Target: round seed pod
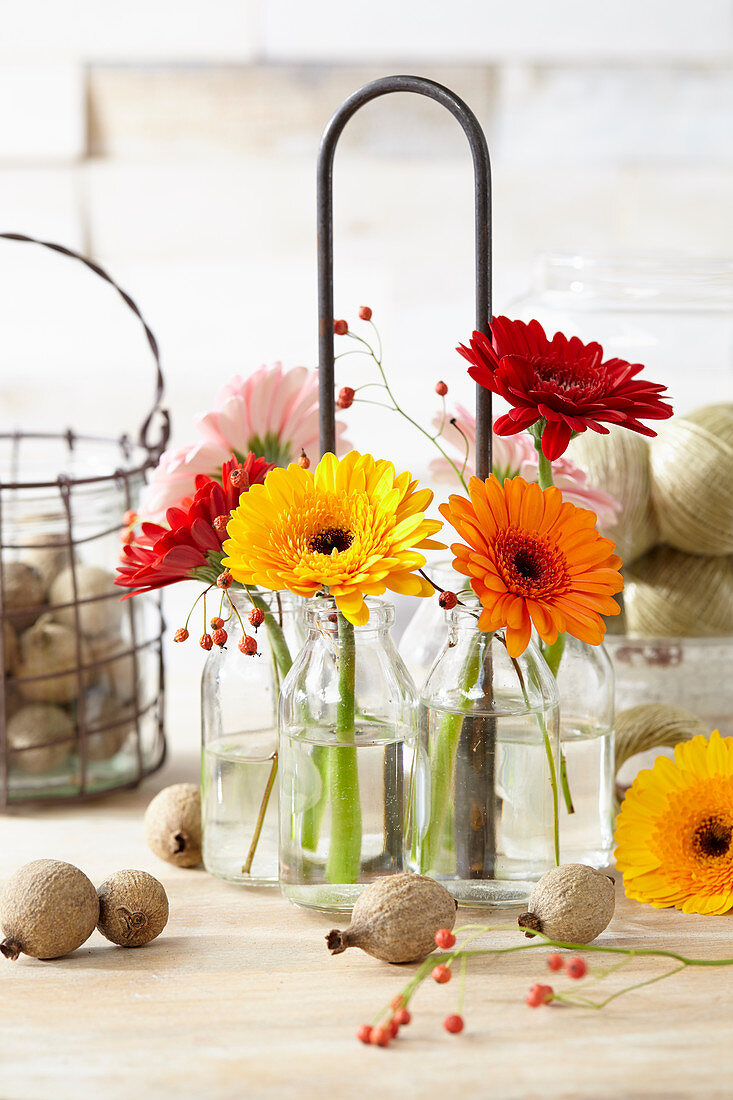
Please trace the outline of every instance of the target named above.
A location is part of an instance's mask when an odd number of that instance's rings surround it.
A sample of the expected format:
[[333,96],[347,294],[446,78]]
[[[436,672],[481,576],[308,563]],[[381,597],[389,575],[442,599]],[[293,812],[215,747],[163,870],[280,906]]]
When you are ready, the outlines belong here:
[[41,960],[59,958],[77,949],[88,939],[95,927],[99,916],[99,901],[93,884],[77,867],[61,861],[42,859],[31,862],[15,872],[7,882],[0,899],[0,923],[5,939],[0,945],[0,953],[13,961],[22,953]]
[[18,642],[16,633],[9,621],[3,621],[3,669],[4,673],[12,672],[17,660],[18,652]]
[[30,704],[22,707],[11,716],[8,722],[6,734],[11,764],[27,774],[40,774],[50,772],[68,759],[75,747],[76,735],[74,726],[67,713],[57,706],[46,704]]
[[10,617],[13,627],[18,633],[26,629],[42,614],[45,592],[45,586],[39,573],[25,562],[11,561],[2,563],[2,577],[4,614]]
[[349,927],[343,931],[332,929],[325,938],[331,954],[338,954],[350,947],[357,947],[379,960],[395,964],[417,961],[429,955],[436,948],[435,935],[440,928],[453,929],[457,904],[444,886],[432,879],[412,873],[403,873],[384,877],[374,882],[364,890],[355,903]]
[[183,783],[169,786],[158,793],[148,806],[144,820],[145,839],[152,852],[161,859],[180,867],[192,867],[201,863],[201,807],[200,788],[195,784]]
[[[108,571],[93,565],[77,564],[75,568],[76,584],[76,598],[79,602],[78,610],[81,631],[88,637],[116,631],[122,618],[123,610],[119,603],[119,592],[114,586],[114,576]],[[49,602],[51,606],[74,603],[74,570],[67,568],[57,576],[49,591]],[[52,611],[55,621],[75,629],[76,619],[74,606],[62,607]],[[108,595],[109,599],[97,599]],[[88,599],[95,602],[85,603]]]
[[100,886],[97,892],[99,899],[99,917],[97,928],[111,942],[124,947],[139,947],[155,939],[163,930],[168,920],[169,910],[168,900],[165,889],[159,881],[144,871],[134,870],[122,870],[115,873]]
[[[31,679],[18,685],[24,698],[32,701],[52,703],[67,703],[78,697],[79,691],[77,639],[75,631],[44,616],[20,637],[20,657],[14,674],[20,679],[27,677],[44,677],[40,679]],[[81,660],[85,665],[89,660],[88,644],[81,638]],[[90,673],[84,673],[81,678],[83,686],[90,682]]]
[[[41,535],[28,537],[28,542],[42,545],[24,551],[25,560],[40,576],[47,593],[56,577],[71,564],[71,549],[64,541],[64,536],[58,535],[54,536],[45,532]],[[59,546],[50,545],[58,542]]]
[[[86,719],[91,731],[86,734],[87,759],[96,762],[110,759],[118,753],[135,727],[133,708],[128,704],[121,703],[117,698],[99,692],[95,689],[86,696]],[[96,730],[95,727],[109,727]]]
[[90,640],[91,662],[104,662],[95,669],[95,676],[110,692],[124,703],[134,698],[136,685],[134,656],[129,652],[132,644],[118,634],[104,634]]
[[533,888],[529,903],[529,911],[518,918],[517,922],[530,938],[536,931],[555,941],[574,944],[589,943],[603,932],[612,919],[615,906],[615,885],[610,877],[588,866],[579,864],[566,864],[551,869],[540,878]]

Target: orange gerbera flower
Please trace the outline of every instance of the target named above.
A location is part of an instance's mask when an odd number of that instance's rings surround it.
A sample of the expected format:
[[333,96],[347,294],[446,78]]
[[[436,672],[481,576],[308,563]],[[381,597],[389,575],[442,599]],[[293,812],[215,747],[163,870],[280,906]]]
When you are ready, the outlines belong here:
[[469,499],[454,494],[439,510],[466,542],[451,545],[456,571],[469,577],[470,582],[483,607],[478,626],[486,632],[505,627],[508,651],[513,658],[523,653],[529,642],[533,623],[545,644],[553,644],[560,633],[567,633],[596,646],[604,640],[605,626],[601,615],[616,615],[621,610],[612,596],[623,588],[620,558],[614,554],[614,542],[601,537],[595,526],[596,514],[563,501],[561,491],[553,486],[544,490],[518,476],[500,483],[493,474],[484,482],[474,477],[469,482]]

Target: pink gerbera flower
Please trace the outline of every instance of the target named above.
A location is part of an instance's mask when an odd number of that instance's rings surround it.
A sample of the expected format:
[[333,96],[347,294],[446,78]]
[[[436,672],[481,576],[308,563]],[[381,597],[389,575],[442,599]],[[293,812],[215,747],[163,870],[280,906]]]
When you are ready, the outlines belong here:
[[[296,460],[303,449],[310,457],[317,456],[319,443],[317,374],[302,366],[285,371],[279,362],[271,366],[262,366],[248,377],[234,376],[217,393],[212,411],[198,418],[197,426],[203,440],[197,444],[164,452],[143,495],[139,512],[149,518],[162,517],[168,508],[194,495],[196,474],[217,477],[223,463],[233,454],[242,460],[250,451],[281,467]],[[348,449],[349,445],[342,437],[346,425],[336,421],[337,451]]]
[[[553,478],[565,501],[596,513],[600,530],[614,525],[621,511],[621,504],[609,494],[587,484],[587,474],[564,455],[553,463]],[[520,476],[530,483],[537,483],[539,475],[539,457],[529,435],[523,432],[509,437],[493,436],[493,470],[500,482],[507,478]],[[466,458],[465,479],[475,474],[475,416],[460,404],[456,404],[453,416],[444,418],[439,414],[432,420],[436,428],[442,428],[441,437],[456,450],[456,464],[460,470]],[[455,481],[455,472],[448,461],[442,458],[431,461],[431,472],[436,481]]]

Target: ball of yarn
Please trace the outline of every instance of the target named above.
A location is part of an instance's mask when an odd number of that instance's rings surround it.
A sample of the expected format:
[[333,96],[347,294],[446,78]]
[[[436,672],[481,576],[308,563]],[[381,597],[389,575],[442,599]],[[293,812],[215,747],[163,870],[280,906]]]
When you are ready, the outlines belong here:
[[614,540],[617,552],[627,564],[635,560],[658,542],[658,529],[651,496],[651,476],[649,462],[649,447],[646,439],[628,429],[611,426],[609,435],[601,435],[589,430],[576,437],[571,444],[569,455],[586,473],[591,486],[609,493],[623,506],[616,524],[604,527],[602,534]]
[[[657,748],[671,747],[700,734],[707,734],[711,731],[697,716],[683,708],[666,704],[643,704],[618,712],[615,722],[615,770],[617,774],[625,762],[637,754]],[[619,801],[617,790],[617,809]]]
[[661,540],[679,550],[706,555],[727,555],[733,553],[733,403],[706,407],[664,426],[651,444],[652,496],[658,520]]
[[730,558],[701,556],[684,553],[667,546],[658,546],[636,562],[628,573],[624,594],[627,631],[630,635],[646,637],[716,637],[733,634],[733,562]]

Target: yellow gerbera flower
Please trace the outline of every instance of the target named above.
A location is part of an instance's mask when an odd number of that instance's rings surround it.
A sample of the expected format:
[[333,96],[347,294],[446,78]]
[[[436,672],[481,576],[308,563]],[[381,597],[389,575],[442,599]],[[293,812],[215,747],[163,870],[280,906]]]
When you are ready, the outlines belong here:
[[363,625],[370,617],[364,595],[381,595],[387,590],[415,596],[432,596],[433,586],[414,571],[425,565],[426,558],[418,550],[445,548],[428,538],[442,527],[441,521],[426,519],[424,514],[434,495],[427,489],[418,491],[409,471],[396,476],[392,463],[352,451],[339,461],[333,454],[325,454],[314,471],[304,469],[296,463],[270,471],[263,485],[254,485],[244,494],[227,527],[223,562],[237,581],[276,590],[287,589],[306,598],[327,587],[342,612],[354,625]]
[[623,802],[616,829],[616,859],[619,870],[623,872],[625,891],[629,898],[650,903],[657,908],[674,907],[688,913],[721,914],[733,909],[733,738],[722,738],[717,730],[708,739],[701,735],[676,746],[674,762],[663,755],[657,758],[652,769],[640,772]]

